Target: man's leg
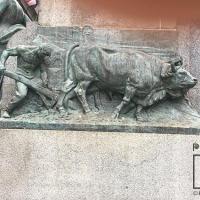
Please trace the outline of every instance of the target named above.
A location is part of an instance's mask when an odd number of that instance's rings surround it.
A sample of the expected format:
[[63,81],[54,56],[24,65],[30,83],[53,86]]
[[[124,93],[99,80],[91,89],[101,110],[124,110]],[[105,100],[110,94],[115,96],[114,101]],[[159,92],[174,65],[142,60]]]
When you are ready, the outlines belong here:
[[24,84],[20,82],[16,82],[16,89],[15,94],[10,102],[6,108],[6,109],[3,114],[2,117],[5,118],[9,118],[10,116],[10,114],[19,104],[26,96],[28,91],[28,87]]

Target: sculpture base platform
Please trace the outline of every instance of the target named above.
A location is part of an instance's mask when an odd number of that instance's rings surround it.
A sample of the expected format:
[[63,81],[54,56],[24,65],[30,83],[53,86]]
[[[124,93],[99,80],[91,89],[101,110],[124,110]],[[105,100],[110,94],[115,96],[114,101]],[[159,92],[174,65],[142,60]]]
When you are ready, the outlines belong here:
[[38,112],[34,111],[34,112],[19,115],[15,115],[10,119],[6,119],[0,118],[0,129],[23,129],[46,130],[54,130],[77,131],[111,132],[147,133],[170,134],[200,134],[200,115],[194,110],[190,106],[187,102],[183,100],[184,101],[167,101],[147,109],[142,112],[140,117],[142,121],[136,121],[134,116],[134,112],[132,112],[121,114],[119,119],[112,119],[112,113],[115,108],[109,110],[103,109],[105,110],[94,111],[86,115],[79,110],[75,111],[71,114],[61,114],[53,110],[45,110]]
[[50,113],[46,111],[38,113],[31,113],[23,115],[10,119],[0,119],[0,129],[23,129],[46,130],[54,130],[77,131],[84,131],[107,132],[121,132],[146,133],[169,134],[183,134],[200,135],[200,119],[198,116],[194,116],[190,119],[181,120],[181,121],[171,119],[165,120],[160,119],[159,121],[137,121],[133,119],[122,117],[119,119],[113,119],[105,113],[93,113],[85,115],[84,114],[68,115],[64,116],[57,113]]

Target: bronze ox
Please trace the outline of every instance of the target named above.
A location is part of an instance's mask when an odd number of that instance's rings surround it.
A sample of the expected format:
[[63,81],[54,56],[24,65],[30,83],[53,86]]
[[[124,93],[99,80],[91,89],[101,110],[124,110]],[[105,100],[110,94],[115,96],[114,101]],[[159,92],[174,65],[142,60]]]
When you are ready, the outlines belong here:
[[[164,62],[157,57],[138,51],[131,50],[125,51],[111,50],[102,48],[95,46],[97,47],[79,47],[73,48],[69,54],[67,67],[68,71],[68,83],[66,90],[69,94],[72,90],[77,96],[80,101],[85,113],[91,112],[86,97],[86,95],[88,88],[92,83],[105,90],[120,93],[124,95],[122,102],[117,107],[113,115],[115,118],[119,116],[120,112],[124,106],[129,104],[130,101],[135,103],[136,107],[136,118],[143,108],[150,106],[169,96],[172,97],[183,97],[190,88],[194,87],[197,83],[197,79],[193,77],[190,73],[181,67],[182,63],[181,59],[171,63]],[[70,94],[65,97],[70,99]]]

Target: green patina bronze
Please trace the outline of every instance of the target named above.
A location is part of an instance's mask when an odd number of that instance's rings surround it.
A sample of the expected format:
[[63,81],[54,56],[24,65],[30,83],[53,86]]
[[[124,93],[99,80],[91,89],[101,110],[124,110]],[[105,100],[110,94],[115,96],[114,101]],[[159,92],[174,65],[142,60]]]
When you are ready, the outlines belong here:
[[[16,91],[11,101],[8,105],[3,115],[3,116],[7,118],[9,117],[9,113],[15,109],[23,99],[27,96],[28,88],[31,88],[35,90],[40,95],[44,95],[50,97],[51,97],[51,92],[46,89],[48,80],[47,77],[47,66],[45,63],[45,57],[51,55],[51,50],[48,46],[43,44],[44,45],[36,46],[19,46],[15,48],[4,50],[1,56],[0,65],[1,72],[5,75],[16,80]],[[15,73],[5,71],[5,64],[7,60],[10,56],[17,56],[17,68]],[[40,81],[41,79],[42,86],[40,85]]]
[[[199,116],[190,107],[185,98],[186,93],[197,84],[197,79],[184,69],[182,57],[176,53],[171,54],[168,51],[162,54],[158,48],[157,54],[147,52],[147,48],[123,48],[114,45],[108,46],[96,42],[95,32],[91,27],[87,26],[82,29],[79,42],[73,39],[70,43],[63,40],[59,44],[66,45],[66,49],[62,48],[52,39],[52,28],[49,28],[50,38],[44,37],[38,34],[30,46],[18,46],[14,48],[9,48],[3,51],[0,60],[0,72],[2,76],[6,76],[16,81],[16,88],[12,100],[7,102],[9,104],[4,107],[2,117],[6,118],[10,117],[11,112],[14,119],[22,120],[37,121],[50,125],[51,121],[56,121],[56,123],[64,123],[65,119],[78,122],[83,110],[88,122],[94,121],[95,125],[98,118],[105,122],[109,119],[109,124],[116,119],[132,123],[135,119],[141,121],[164,121],[169,120],[173,121],[181,117],[181,121],[188,122],[190,121],[199,122]],[[8,71],[5,66],[7,60],[11,55],[17,57],[17,65],[15,71]],[[37,101],[33,99],[29,101],[27,93],[29,88],[33,90],[31,94]],[[56,35],[66,34],[65,30],[57,28]],[[26,109],[27,105],[28,112],[24,111],[22,115],[19,110]],[[32,102],[25,106],[23,105],[27,102]],[[187,112],[187,116],[182,114]],[[104,114],[101,116],[101,110]],[[112,112],[113,118],[110,117]],[[99,112],[99,116],[95,115]]]
[[10,37],[18,31],[23,29],[26,25],[26,22],[30,20],[23,10],[19,4],[16,0],[0,0],[0,45],[5,44],[9,41]]

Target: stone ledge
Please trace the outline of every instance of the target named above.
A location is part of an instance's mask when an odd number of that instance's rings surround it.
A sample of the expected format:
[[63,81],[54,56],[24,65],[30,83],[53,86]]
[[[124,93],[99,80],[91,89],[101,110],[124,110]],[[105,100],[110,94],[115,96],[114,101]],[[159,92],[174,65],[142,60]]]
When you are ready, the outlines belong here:
[[1,120],[0,123],[0,128],[3,129],[22,129],[43,130],[49,130],[70,131],[82,131],[109,132],[115,132],[136,133],[146,133],[167,134],[174,134],[195,135],[200,135],[200,126],[198,127],[196,126],[192,127],[181,126],[172,126],[174,125],[162,126],[161,124],[155,125],[149,125],[152,123],[142,123],[140,122],[133,125],[127,124],[123,125],[119,124],[110,124],[82,123],[37,123],[24,121],[10,120]]

